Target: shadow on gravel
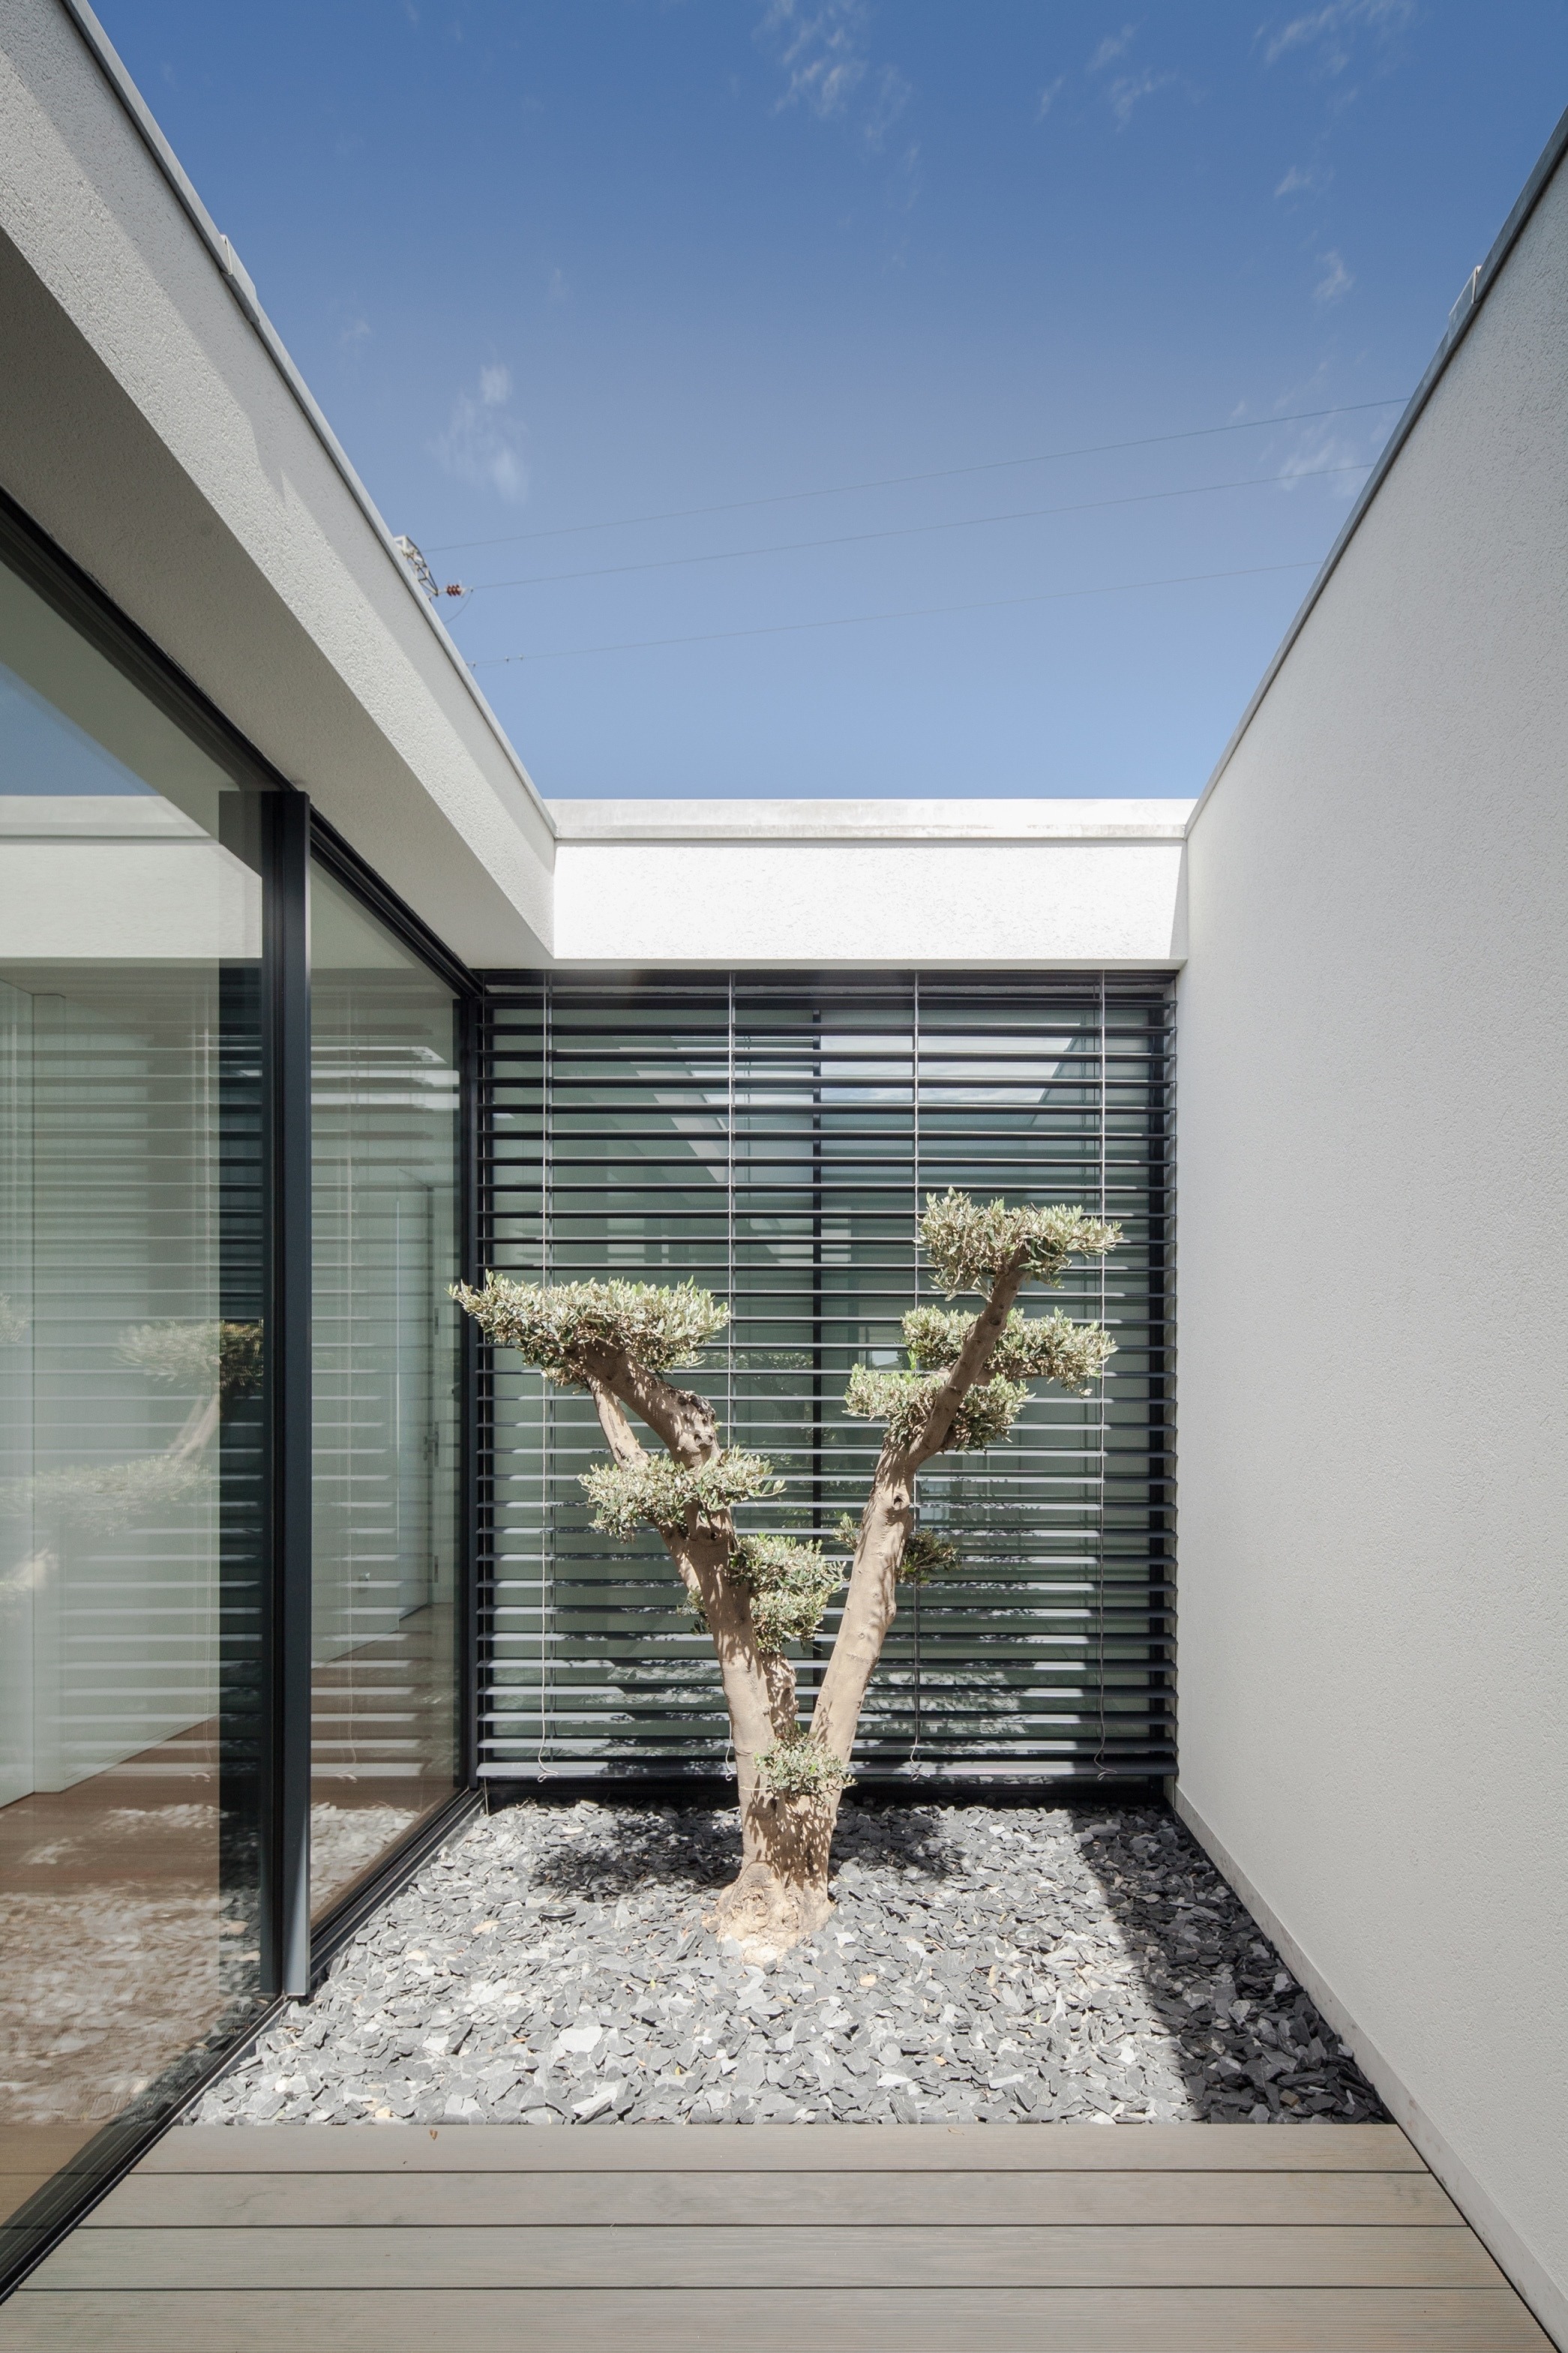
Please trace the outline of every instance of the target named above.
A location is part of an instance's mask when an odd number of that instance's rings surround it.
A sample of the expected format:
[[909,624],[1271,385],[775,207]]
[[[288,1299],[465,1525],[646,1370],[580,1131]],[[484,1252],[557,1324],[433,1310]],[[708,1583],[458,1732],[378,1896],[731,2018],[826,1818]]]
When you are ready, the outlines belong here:
[[[1184,2084],[1185,2113],[1203,2121],[1369,2121],[1384,2116],[1374,2093],[1226,1882],[1163,1800],[1125,1788],[1100,1792],[969,1793],[860,1790],[845,1801],[832,1853],[838,1926],[854,1929],[881,1983],[897,1940],[916,1932],[941,1968],[946,1994],[982,2015],[1020,2006],[1056,2021],[1066,2049],[1080,2052],[1101,2099],[1124,2114],[1149,2114],[1150,2084],[1125,2049],[1145,2052],[1152,2031],[1164,2048],[1168,2081]],[[616,1905],[655,1886],[698,1901],[732,1878],[740,1862],[739,1819],[721,1782],[701,1789],[584,1803],[564,1793],[544,1804],[548,1825],[533,1856],[533,1886],[566,1905]]]
[[[603,1831],[566,1828],[572,1817],[564,1808],[562,1832],[543,1844],[533,1868],[540,1890],[592,1901],[616,1901],[651,1883],[702,1890],[721,1886],[733,1878],[740,1866],[740,1824],[734,1806],[701,1810],[659,1806],[641,1815],[631,1837],[625,1823],[608,1824]],[[849,1799],[843,1808],[834,1848],[834,1869],[851,1860],[869,1867],[900,1868],[924,1881],[940,1883],[963,1868],[963,1862],[930,1815]]]
[[618,1825],[608,1825],[603,1832],[563,1833],[543,1844],[534,1863],[534,1880],[540,1890],[597,1902],[616,1901],[652,1883],[698,1890],[718,1887],[733,1878],[740,1863],[739,1826],[733,1810],[715,1812],[710,1824],[704,1815],[661,1810],[640,1820],[634,1838]]
[[1078,1809],[1078,1851],[1097,1881],[1149,2005],[1176,2044],[1191,2097],[1205,2120],[1379,2121],[1385,2116],[1376,2094],[1230,1886],[1177,1818],[1162,1803],[1102,1810]]
[[918,1880],[939,1884],[965,1872],[966,1859],[945,1834],[941,1822],[928,1812],[914,1812],[905,1800],[899,1807],[847,1799],[842,1809],[833,1851],[835,1870],[850,1860],[869,1866],[901,1868]]

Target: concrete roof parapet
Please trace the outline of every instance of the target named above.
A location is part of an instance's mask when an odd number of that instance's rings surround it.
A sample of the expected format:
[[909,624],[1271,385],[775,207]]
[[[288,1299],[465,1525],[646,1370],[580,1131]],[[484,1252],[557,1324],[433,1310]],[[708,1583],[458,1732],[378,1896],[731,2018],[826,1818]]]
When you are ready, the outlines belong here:
[[547,805],[561,843],[688,841],[803,842],[887,841],[1066,842],[1176,841],[1183,839],[1194,802],[1188,798],[971,797],[903,799],[794,798],[773,799],[552,799]]

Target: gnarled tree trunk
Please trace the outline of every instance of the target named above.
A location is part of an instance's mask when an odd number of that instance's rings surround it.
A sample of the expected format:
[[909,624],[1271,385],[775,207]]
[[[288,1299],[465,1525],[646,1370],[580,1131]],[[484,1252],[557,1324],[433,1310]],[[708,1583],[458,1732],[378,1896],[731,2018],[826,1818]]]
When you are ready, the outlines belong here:
[[[827,1811],[816,1799],[773,1795],[762,1787],[757,1762],[765,1752],[795,1736],[798,1725],[795,1672],[786,1658],[761,1651],[752,1622],[750,1593],[730,1571],[736,1535],[729,1514],[705,1518],[691,1511],[685,1530],[665,1532],[663,1540],[689,1593],[700,1606],[716,1649],[733,1740],[742,1840],[742,1869],[704,1917],[715,1934],[737,1938],[751,1957],[773,1957],[811,1933],[831,1911],[826,1865],[837,1803]],[[644,1453],[619,1402],[631,1402],[686,1468],[699,1468],[721,1451],[717,1430],[706,1401],[658,1380],[625,1359],[606,1354],[589,1387],[614,1460],[627,1467]]]
[[[684,1529],[664,1531],[664,1541],[715,1642],[733,1736],[742,1839],[742,1870],[704,1916],[715,1934],[736,1937],[750,1958],[771,1959],[818,1929],[830,1913],[829,1857],[842,1786],[807,1794],[774,1794],[764,1786],[757,1764],[765,1752],[799,1738],[795,1672],[783,1656],[763,1653],[757,1642],[749,1592],[731,1569],[736,1536],[730,1513],[704,1515],[690,1508]],[[896,1615],[898,1577],[915,1514],[915,1482],[920,1467],[946,1446],[963,1400],[984,1375],[1026,1271],[1027,1253],[1021,1250],[993,1281],[990,1297],[912,1436],[884,1442],[862,1518],[842,1619],[809,1726],[813,1745],[847,1769],[868,1684]],[[685,1468],[699,1469],[721,1450],[712,1410],[703,1398],[667,1384],[616,1349],[604,1351],[588,1383],[615,1461],[629,1467],[644,1454],[622,1408],[637,1412]]]

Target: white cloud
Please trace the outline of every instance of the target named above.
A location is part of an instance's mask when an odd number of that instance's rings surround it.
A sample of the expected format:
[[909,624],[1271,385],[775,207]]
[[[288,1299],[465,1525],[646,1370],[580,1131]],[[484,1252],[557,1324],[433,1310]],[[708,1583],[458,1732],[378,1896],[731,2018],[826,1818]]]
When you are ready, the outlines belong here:
[[1296,438],[1292,450],[1278,470],[1282,490],[1289,495],[1304,481],[1327,475],[1325,489],[1329,497],[1346,501],[1352,500],[1361,489],[1369,463],[1352,441],[1336,433],[1324,422],[1308,425]]
[[1325,274],[1313,289],[1315,301],[1324,305],[1336,301],[1353,285],[1354,280],[1338,251],[1330,250],[1321,257]]
[[1316,192],[1326,185],[1332,175],[1331,172],[1316,165],[1305,168],[1292,164],[1287,171],[1274,191],[1276,197],[1284,197],[1294,194]]
[[868,40],[869,12],[865,0],[771,0],[756,30],[757,39],[773,48],[785,85],[773,108],[776,113],[799,105],[821,121],[841,120],[856,128],[868,153],[878,154],[914,96],[913,87],[894,64],[873,65]]
[[373,331],[367,318],[360,313],[351,318],[341,332],[339,339],[341,347],[346,350],[353,350],[372,335]]
[[1358,31],[1384,37],[1404,28],[1415,18],[1415,0],[1330,0],[1324,5],[1289,20],[1266,43],[1265,57],[1269,65],[1292,50],[1315,49],[1322,68],[1332,75],[1343,72],[1352,61],[1353,42]]
[[1132,41],[1136,28],[1132,24],[1123,26],[1120,34],[1104,37],[1089,61],[1088,69],[1091,73],[1100,71],[1127,51]]
[[890,65],[883,68],[876,77],[873,95],[864,127],[864,135],[868,148],[874,153],[879,151],[889,130],[907,107],[913,93],[912,87],[896,69]]
[[1120,78],[1109,87],[1108,99],[1120,128],[1125,129],[1136,107],[1142,100],[1174,80],[1174,74],[1145,69],[1140,75]]
[[771,0],[759,32],[775,41],[787,82],[775,111],[801,103],[821,121],[841,114],[869,68],[865,51],[866,11],[862,0],[826,0],[817,7],[802,6],[797,0]]
[[525,427],[510,407],[512,386],[510,370],[500,363],[483,365],[479,371],[477,394],[461,392],[454,401],[448,427],[433,444],[434,452],[444,470],[460,480],[490,490],[509,502],[519,502],[526,496],[529,476],[522,451]]
[[[1176,79],[1174,74],[1146,68],[1139,72],[1119,76],[1109,84],[1105,95],[1120,129],[1125,129],[1140,101]],[[1102,71],[1129,50],[1138,28],[1136,25],[1129,22],[1116,34],[1104,37],[1089,59],[1086,69],[1090,76]]]
[[1037,111],[1036,120],[1043,120],[1049,111],[1055,100],[1064,85],[1064,78],[1058,76],[1055,80],[1045,87],[1040,92]]

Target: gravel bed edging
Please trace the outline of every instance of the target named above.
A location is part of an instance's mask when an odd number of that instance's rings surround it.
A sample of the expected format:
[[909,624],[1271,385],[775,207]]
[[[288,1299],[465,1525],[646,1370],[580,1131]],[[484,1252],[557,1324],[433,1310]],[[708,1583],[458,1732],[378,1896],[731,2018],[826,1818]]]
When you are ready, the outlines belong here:
[[544,1799],[522,1802],[477,1822],[422,1869],[342,1949],[312,2003],[292,2005],[185,2118],[193,2123],[521,2121],[535,2125],[661,2121],[1370,2120],[1383,2116],[1375,2094],[1229,1886],[1163,1807],[845,1805],[835,1846],[835,1912],[819,1935],[764,1971],[701,1927],[702,1905],[737,1867],[734,1810]]

